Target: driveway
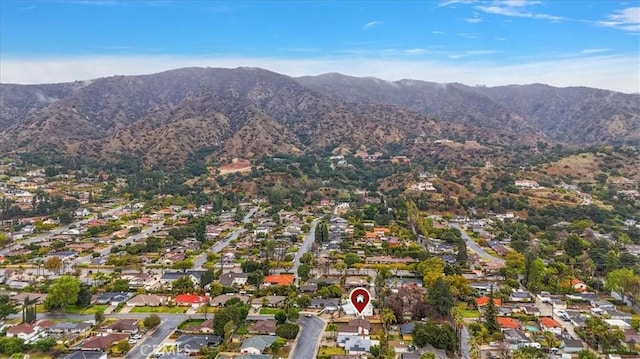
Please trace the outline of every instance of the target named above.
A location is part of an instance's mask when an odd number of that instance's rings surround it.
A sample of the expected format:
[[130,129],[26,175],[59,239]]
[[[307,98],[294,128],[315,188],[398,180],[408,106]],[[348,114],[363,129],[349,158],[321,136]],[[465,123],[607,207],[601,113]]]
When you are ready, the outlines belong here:
[[296,340],[292,351],[290,352],[289,359],[304,359],[315,358],[318,351],[321,336],[325,326],[325,322],[321,319],[317,317],[309,317],[303,316],[297,321],[300,326],[300,331]]

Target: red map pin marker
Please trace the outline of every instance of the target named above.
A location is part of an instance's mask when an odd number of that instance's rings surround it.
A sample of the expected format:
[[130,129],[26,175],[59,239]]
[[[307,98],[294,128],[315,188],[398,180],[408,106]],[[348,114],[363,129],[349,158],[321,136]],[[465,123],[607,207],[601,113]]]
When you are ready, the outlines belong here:
[[368,290],[364,288],[355,288],[350,295],[350,300],[352,304],[358,312],[358,313],[362,315],[362,313],[369,303],[371,299],[371,296]]

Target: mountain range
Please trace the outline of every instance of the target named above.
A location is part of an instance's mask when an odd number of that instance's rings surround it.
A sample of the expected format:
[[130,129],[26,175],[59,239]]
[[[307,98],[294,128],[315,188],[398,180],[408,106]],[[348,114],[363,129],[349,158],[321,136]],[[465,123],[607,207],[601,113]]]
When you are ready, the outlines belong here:
[[574,145],[601,144],[640,144],[640,96],[590,88],[558,88],[540,84],[496,87],[471,87],[456,83],[442,84],[413,80],[389,81],[332,74],[294,78],[257,68],[220,69],[216,68],[184,68],[151,75],[117,76],[81,82],[38,85],[0,84],[0,152],[54,150],[108,161],[124,154],[137,156],[149,164],[179,164],[198,151],[225,158],[239,157],[250,158],[282,152],[323,151],[338,153],[363,150],[410,154],[438,139],[452,139],[460,142],[476,141],[483,146],[534,146],[539,143]]

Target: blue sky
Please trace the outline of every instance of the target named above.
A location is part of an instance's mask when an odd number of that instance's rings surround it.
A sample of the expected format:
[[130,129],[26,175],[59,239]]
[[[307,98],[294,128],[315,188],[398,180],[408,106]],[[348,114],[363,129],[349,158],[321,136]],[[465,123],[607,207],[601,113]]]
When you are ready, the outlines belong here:
[[97,0],[36,1],[0,0],[0,82],[35,83],[81,80],[111,75],[149,73],[186,66],[236,67],[255,66],[294,76],[333,72],[395,80],[410,78],[439,82],[460,82],[468,84],[498,85],[542,82],[558,86],[590,86],[626,92],[640,92],[640,1],[489,0],[391,1],[110,1]]

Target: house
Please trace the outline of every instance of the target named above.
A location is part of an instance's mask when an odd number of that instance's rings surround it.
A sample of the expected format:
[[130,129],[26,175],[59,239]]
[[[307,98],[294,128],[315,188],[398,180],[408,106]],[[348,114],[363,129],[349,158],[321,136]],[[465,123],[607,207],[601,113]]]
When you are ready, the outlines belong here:
[[540,321],[540,325],[542,330],[545,331],[549,331],[555,334],[556,335],[561,335],[562,333],[563,328],[562,324],[550,317],[543,317]]
[[409,351],[409,346],[406,342],[402,341],[398,341],[392,340],[394,341],[389,341],[389,345],[393,348],[395,353],[399,354],[406,353]]
[[179,337],[176,340],[178,352],[184,353],[188,355],[192,355],[196,354],[200,351],[202,347],[208,347],[220,345],[222,343],[222,339],[220,336],[212,334],[213,335],[198,335],[184,334]]
[[272,359],[273,357],[272,355],[262,354],[242,354],[244,355],[237,356],[233,359]]
[[134,297],[128,300],[126,305],[131,307],[138,306],[160,306],[168,304],[168,297],[164,296],[155,295],[149,294],[139,294]]
[[182,272],[168,271],[163,273],[162,277],[160,279],[160,285],[171,288],[172,284],[175,280],[179,279],[185,276],[189,277],[194,284],[194,285],[199,286],[200,284],[200,279],[203,273],[202,271],[190,271]]
[[30,324],[26,323],[21,323],[23,324],[16,325],[9,328],[6,333],[6,337],[16,337],[26,341],[28,341],[34,338],[38,335],[38,331],[36,327]]
[[521,328],[521,324],[518,320],[508,317],[497,317],[497,320],[501,330],[510,329],[519,329]]
[[515,291],[509,294],[509,301],[514,302],[528,302],[532,300],[532,296],[529,292],[525,291]]
[[372,341],[368,338],[364,338],[356,336],[350,336],[342,337],[338,336],[338,345],[344,347],[347,354],[352,355],[357,355],[368,354],[372,345]]
[[107,359],[107,353],[102,351],[75,351],[63,357],[63,359]]
[[174,299],[175,304],[179,306],[191,306],[196,308],[209,301],[209,297],[192,294],[178,294]]
[[282,296],[272,295],[254,299],[251,303],[255,306],[264,306],[274,308],[279,307],[284,304],[287,298],[288,297]]
[[517,350],[525,346],[526,344],[532,342],[523,331],[519,329],[507,329],[503,331],[503,342],[508,350]]
[[576,278],[575,278],[571,280],[571,285],[573,289],[577,292],[581,293],[587,290],[587,285],[583,282],[580,280]]
[[91,324],[82,322],[59,322],[54,325],[48,329],[50,333],[59,334],[80,334],[85,332],[92,328]]
[[[476,307],[480,308],[485,306],[488,305],[489,301],[490,298],[486,296],[481,296],[483,297],[476,298],[475,301]],[[494,304],[499,307],[500,306],[502,305],[502,302],[500,298],[494,298]]]
[[537,181],[529,180],[516,180],[515,182],[515,186],[520,188],[535,189],[539,188],[539,185]]
[[237,298],[242,302],[246,304],[250,301],[250,297],[245,295],[235,294],[221,294],[211,299],[209,304],[212,306],[217,307],[222,306],[228,301],[234,298]]
[[406,335],[411,335],[415,327],[415,322],[409,322],[407,323],[401,324],[399,327],[400,331],[403,336]]
[[566,353],[577,353],[584,349],[583,344],[581,340],[565,339],[563,339],[562,344],[561,342],[560,349],[561,349]]
[[243,286],[247,284],[248,279],[248,275],[245,273],[240,273],[228,272],[230,273],[225,273],[221,275],[219,279],[219,283],[224,286]]
[[324,309],[328,311],[337,311],[340,306],[340,304],[339,299],[331,299],[317,298],[313,298],[311,304],[309,308],[316,309]]
[[121,319],[116,322],[106,327],[107,333],[117,332],[121,333],[136,334],[139,328],[138,325],[138,319]]
[[80,345],[79,349],[85,351],[85,350],[92,351],[107,351],[111,345],[119,341],[127,339],[131,336],[126,333],[111,333],[106,335],[96,336],[91,337],[84,342]]
[[261,320],[257,321],[254,325],[249,328],[248,332],[252,334],[276,335],[277,321],[269,319],[267,320]]
[[263,286],[276,285],[283,286],[287,286],[293,284],[295,279],[294,275],[286,274],[278,274],[274,275],[270,275],[265,277],[263,282]]
[[133,293],[129,292],[105,292],[98,296],[95,301],[96,304],[105,304],[112,305],[116,306],[127,301],[132,297]]
[[240,348],[240,353],[245,354],[261,354],[264,350],[275,342],[277,338],[276,336],[264,335],[259,335],[247,339],[243,342]]
[[76,217],[85,217],[89,215],[91,213],[85,208],[81,208],[74,211],[75,218]]

